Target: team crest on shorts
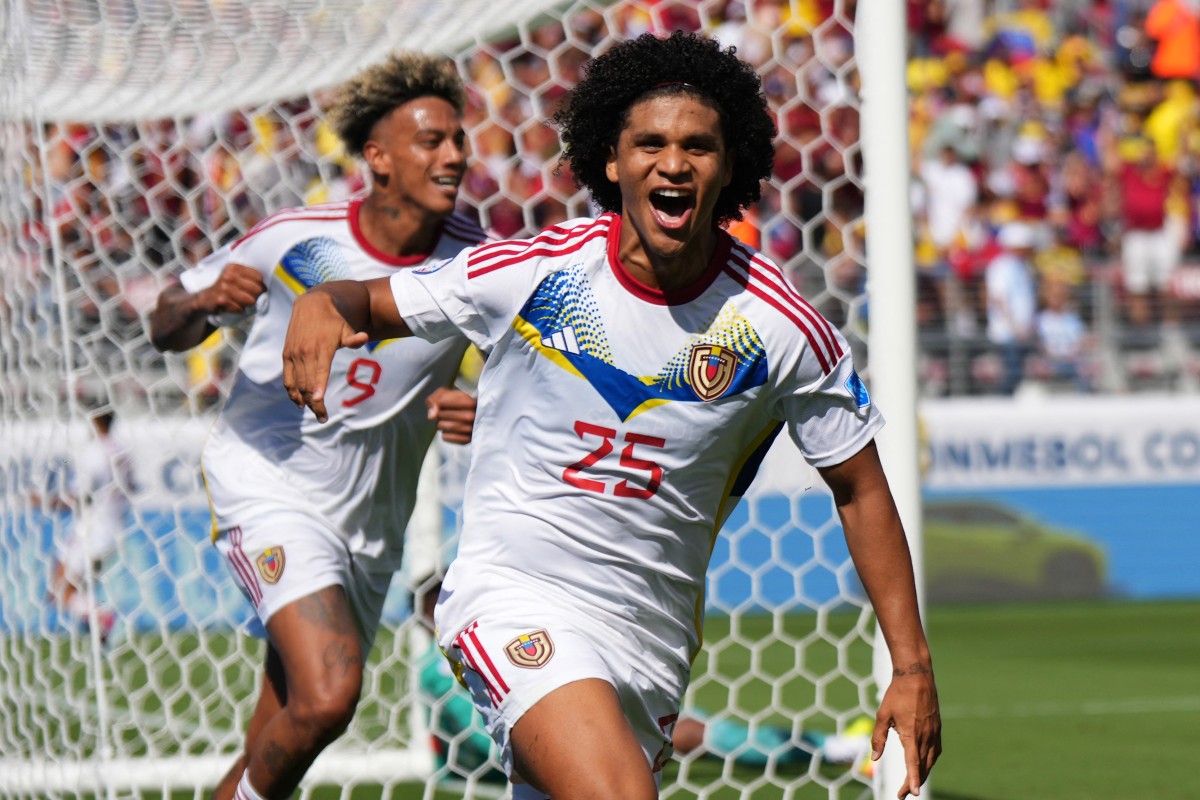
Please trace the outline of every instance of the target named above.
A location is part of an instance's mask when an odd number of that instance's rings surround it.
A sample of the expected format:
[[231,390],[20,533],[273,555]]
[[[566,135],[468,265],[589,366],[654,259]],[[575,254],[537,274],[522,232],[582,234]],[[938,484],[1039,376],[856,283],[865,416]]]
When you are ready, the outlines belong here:
[[505,652],[511,663],[518,667],[525,668],[539,668],[545,665],[554,654],[554,646],[546,630],[542,629],[534,632],[518,636],[505,646]]
[[717,399],[729,389],[735,376],[738,362],[738,355],[731,349],[711,344],[696,344],[691,350],[688,373],[692,388],[700,399],[707,402]]
[[261,553],[256,560],[257,568],[263,580],[270,584],[276,584],[281,577],[285,564],[285,556],[282,546],[269,547]]

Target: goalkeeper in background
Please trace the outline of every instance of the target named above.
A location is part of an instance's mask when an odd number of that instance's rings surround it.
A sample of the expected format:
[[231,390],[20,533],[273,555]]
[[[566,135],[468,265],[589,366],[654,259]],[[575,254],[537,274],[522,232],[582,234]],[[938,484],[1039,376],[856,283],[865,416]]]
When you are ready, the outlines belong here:
[[450,387],[468,344],[463,336],[436,343],[381,341],[337,360],[331,426],[320,425],[290,404],[281,384],[281,350],[294,299],[330,279],[382,277],[434,265],[487,238],[476,223],[453,212],[466,165],[462,116],[467,93],[451,62],[418,54],[399,54],[360,73],[343,86],[329,112],[330,124],[352,154],[361,156],[372,173],[372,187],[367,197],[281,211],[266,218],[241,239],[207,258],[161,294],[151,318],[151,339],[158,349],[180,351],[197,346],[218,327],[254,315],[231,393],[203,449],[202,466],[214,518],[214,541],[235,580],[265,627],[268,641],[259,697],[247,729],[244,750],[215,790],[216,800],[290,797],[316,756],[348,727],[360,697],[364,667],[394,572],[400,567],[404,532],[414,505],[423,456],[439,429],[447,442],[470,441],[475,399]]

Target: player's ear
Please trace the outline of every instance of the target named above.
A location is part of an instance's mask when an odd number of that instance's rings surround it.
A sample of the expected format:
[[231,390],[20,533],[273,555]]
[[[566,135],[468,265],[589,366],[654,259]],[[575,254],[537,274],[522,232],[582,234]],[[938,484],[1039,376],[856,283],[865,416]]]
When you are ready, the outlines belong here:
[[725,156],[725,161],[723,170],[722,187],[726,187],[730,185],[734,174],[735,152],[731,149],[727,149]]
[[372,139],[367,141],[363,147],[362,154],[363,158],[373,175],[390,175],[390,157],[382,146]]
[[612,146],[606,164],[606,177],[613,183],[618,183],[619,175],[617,167],[617,157],[616,148]]

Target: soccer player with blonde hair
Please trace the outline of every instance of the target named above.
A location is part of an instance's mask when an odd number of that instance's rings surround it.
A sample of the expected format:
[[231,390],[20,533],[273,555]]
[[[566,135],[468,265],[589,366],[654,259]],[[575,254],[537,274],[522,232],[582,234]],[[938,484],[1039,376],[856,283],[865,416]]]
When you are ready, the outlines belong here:
[[266,630],[268,645],[260,695],[246,734],[244,751],[215,791],[217,800],[289,797],[316,756],[348,726],[360,697],[364,668],[392,576],[401,565],[403,534],[413,509],[423,456],[439,428],[448,442],[470,440],[475,399],[450,388],[469,342],[462,336],[436,342],[382,340],[334,359],[328,400],[333,425],[320,425],[290,405],[281,384],[280,355],[293,302],[327,280],[384,278],[444,261],[487,238],[476,223],[454,212],[466,162],[462,116],[467,94],[451,62],[410,52],[364,70],[343,87],[329,113],[331,124],[350,152],[360,156],[373,174],[367,197],[283,211],[268,216],[240,240],[210,257],[162,293],[151,320],[151,339],[160,349],[181,350],[195,346],[218,326],[248,314],[255,314],[231,394],[203,450],[203,469],[213,511],[215,544]]
[[296,302],[283,353],[284,382],[293,401],[324,419],[329,415],[329,361],[375,337],[414,334],[432,341],[464,333],[487,353],[458,553],[445,578],[435,615],[440,644],[472,694],[499,749],[517,798],[649,800],[655,796],[700,638],[706,571],[718,529],[752,479],[773,437],[784,429],[830,487],[857,571],[876,611],[895,669],[877,714],[871,743],[878,757],[889,726],[898,729],[909,769],[900,797],[917,793],[940,752],[940,717],[929,649],[921,626],[909,550],[873,439],[883,422],[858,374],[845,339],[790,286],[777,265],[721,230],[759,197],[759,182],[770,175],[774,129],[755,69],[713,41],[678,33],[662,40],[650,34],[617,45],[592,61],[557,118],[571,171],[605,213],[548,228],[532,239],[490,243],[465,251],[448,264],[373,281],[328,283]]

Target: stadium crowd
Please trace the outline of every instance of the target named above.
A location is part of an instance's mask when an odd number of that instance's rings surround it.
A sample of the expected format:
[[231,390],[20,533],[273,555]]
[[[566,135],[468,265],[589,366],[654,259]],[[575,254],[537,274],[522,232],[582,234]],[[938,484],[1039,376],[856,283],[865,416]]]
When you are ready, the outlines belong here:
[[[1200,18],[1192,0],[909,0],[909,120],[923,391],[930,395],[1010,393],[1038,385],[1066,391],[1190,390],[1200,376],[1200,326],[1192,326],[1200,299],[1196,202],[1200,193],[1196,79],[1200,74]],[[761,201],[734,232],[785,265],[796,286],[855,340],[865,337],[863,216],[857,74],[853,67],[853,0],[719,0],[704,3],[620,0],[604,8],[584,4],[514,40],[475,49],[458,60],[473,95],[466,119],[473,158],[460,197],[502,236],[522,234],[590,210],[558,157],[558,135],[544,121],[603,41],[652,31],[705,30],[758,66],[779,131],[774,176]],[[250,110],[130,124],[55,124],[30,138],[45,155],[26,171],[27,214],[15,232],[19,275],[10,276],[7,308],[29,318],[30,348],[54,325],[55,270],[40,255],[54,250],[66,265],[72,326],[105,375],[135,374],[162,364],[145,339],[143,322],[165,274],[190,265],[276,208],[343,197],[364,189],[362,170],[344,153],[323,121],[324,93]],[[215,399],[228,349],[219,341],[192,362],[193,402]]]

